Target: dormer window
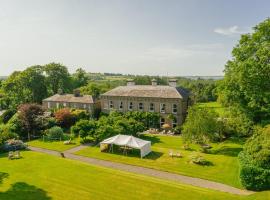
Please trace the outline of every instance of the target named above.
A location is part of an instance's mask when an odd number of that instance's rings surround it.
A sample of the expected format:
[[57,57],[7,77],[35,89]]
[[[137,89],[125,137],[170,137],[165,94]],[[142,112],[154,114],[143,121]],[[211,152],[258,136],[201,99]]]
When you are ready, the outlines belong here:
[[173,114],[177,114],[177,104],[173,104],[172,107],[172,112]]
[[143,103],[139,103],[139,107],[138,105],[140,111],[143,111],[144,107],[143,108]]
[[165,113],[166,107],[165,103],[161,103],[160,106],[160,113]]

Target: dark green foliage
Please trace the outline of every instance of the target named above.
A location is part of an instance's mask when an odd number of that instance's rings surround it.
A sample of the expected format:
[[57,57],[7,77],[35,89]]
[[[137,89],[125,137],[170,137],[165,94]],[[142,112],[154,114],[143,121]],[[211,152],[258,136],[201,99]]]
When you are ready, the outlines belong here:
[[31,102],[36,103],[41,103],[44,98],[47,97],[47,88],[45,80],[45,76],[43,74],[43,70],[42,66],[32,66],[21,72],[15,72],[5,80],[2,87],[5,95],[6,95],[6,101],[8,101],[9,107],[15,107],[20,104],[23,103]]
[[257,128],[254,135],[245,144],[243,152],[239,153],[239,158],[241,167],[240,176],[242,183],[247,189],[256,190],[263,190],[270,189],[270,126],[263,128]]
[[183,87],[191,91],[191,92],[193,96],[193,100],[196,102],[203,102],[216,101],[217,99],[217,86],[219,83],[218,81],[209,79],[199,79],[195,80],[184,78],[178,78],[177,86]]
[[146,128],[158,128],[159,126],[160,115],[158,113],[146,112],[132,111],[134,112],[128,112],[123,115],[127,118],[132,118],[143,123]]
[[265,169],[261,167],[254,165],[250,162],[250,159],[253,159],[242,151],[239,155],[240,165],[241,165],[240,172],[240,177],[242,184],[246,189],[259,191],[264,190],[266,190],[270,188],[270,169]]
[[270,83],[269,79],[270,75],[270,66],[269,62],[270,52],[269,48],[270,44],[270,39],[269,35],[270,29],[270,19],[266,19],[265,21],[254,27],[254,33],[242,35],[241,39],[232,52],[232,60],[228,61],[225,70],[225,77],[219,89],[220,95],[220,100],[222,100],[225,105],[235,105],[239,107],[247,113],[247,115],[251,116],[252,120],[257,123],[270,119]]
[[80,69],[77,69],[75,73],[72,75],[73,83],[73,88],[78,88],[86,85],[89,79],[89,77],[88,77],[86,72],[82,68],[78,68]]
[[223,121],[225,128],[225,130],[224,130],[228,136],[232,136],[243,137],[250,136],[252,133],[254,123],[252,121],[244,112],[237,108],[231,107],[229,111],[224,114],[224,118]]
[[187,117],[185,123],[184,123],[182,132],[184,141],[188,143],[190,142],[193,143],[206,143],[210,141],[214,141],[215,139],[219,137],[218,130],[219,132],[219,124],[217,120],[218,114],[213,111],[210,110],[206,108],[193,106],[189,108]]
[[63,138],[64,133],[61,127],[57,126],[55,126],[51,128],[47,130],[46,131],[46,136],[50,139],[59,139]]
[[17,111],[13,109],[9,109],[7,110],[2,114],[0,118],[2,119],[0,120],[4,123],[7,123],[12,117],[16,112]]
[[48,90],[50,94],[55,94],[60,90],[62,90],[64,92],[71,92],[72,90],[72,83],[70,75],[68,71],[67,67],[64,66],[58,63],[51,63],[44,66],[44,71],[45,71],[47,76],[46,81],[46,82],[48,86]]
[[92,120],[79,120],[75,125],[71,127],[71,133],[78,136],[79,134],[80,136],[80,137],[84,139],[85,138],[88,136],[95,138],[95,130],[97,126],[96,121]]
[[10,130],[10,127],[7,125],[0,125],[0,148],[5,142],[6,141],[10,139],[18,138],[18,135]]

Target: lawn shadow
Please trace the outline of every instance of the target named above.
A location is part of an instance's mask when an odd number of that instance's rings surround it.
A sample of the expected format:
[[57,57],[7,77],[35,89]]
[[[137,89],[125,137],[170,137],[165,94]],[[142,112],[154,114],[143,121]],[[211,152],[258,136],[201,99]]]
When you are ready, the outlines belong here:
[[0,192],[0,199],[7,200],[15,200],[13,199],[20,200],[51,200],[52,198],[47,195],[47,192],[41,189],[36,187],[37,186],[30,185],[26,183],[22,182],[18,182],[11,185],[11,188],[4,192]]
[[160,138],[154,135],[141,135],[140,138],[144,140],[151,141],[152,146],[153,145],[157,143],[163,143],[160,139]]
[[[132,150],[127,152],[127,154],[123,153],[124,152],[120,149],[121,148],[116,146],[115,148],[114,146],[113,152],[110,152],[106,151],[102,153],[106,153],[122,156],[127,157],[140,158],[140,150],[136,149],[132,149]],[[161,152],[153,151],[151,152],[146,156],[142,159],[155,160],[161,157],[164,154]]]
[[215,150],[211,150],[210,153],[210,154],[223,155],[234,157],[237,157],[239,153],[244,149],[240,147],[230,147],[224,146],[220,148]]
[[7,178],[9,175],[9,174],[4,172],[0,172],[0,183],[1,185],[3,183],[3,179]]
[[151,153],[144,157],[144,159],[153,160],[155,160],[161,157],[164,153],[155,151],[152,151]]

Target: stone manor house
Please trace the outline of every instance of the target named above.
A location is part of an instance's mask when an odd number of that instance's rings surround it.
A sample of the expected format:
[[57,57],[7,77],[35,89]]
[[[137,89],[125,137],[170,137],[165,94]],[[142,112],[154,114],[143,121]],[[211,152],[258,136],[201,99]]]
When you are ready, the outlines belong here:
[[[157,80],[152,80],[152,85],[135,85],[134,80],[129,80],[126,86],[119,86],[101,95],[99,100],[95,100],[91,95],[81,95],[78,91],[73,94],[62,94],[61,92],[43,100],[43,107],[46,109],[52,109],[68,107],[68,108],[83,109],[93,114],[95,109],[101,107],[101,112],[108,113],[111,111],[127,112],[132,111],[153,112],[160,113],[160,126],[166,123],[173,127],[180,125],[183,123],[187,113],[187,109],[190,103],[189,93],[185,90],[176,86],[176,80],[172,80],[169,80],[169,85],[157,85]],[[169,115],[173,115],[175,119],[172,119]]]
[[[113,110],[121,112],[136,111],[155,112],[160,113],[161,117],[160,122],[160,126],[166,123],[173,127],[177,126],[182,124],[184,120],[187,113],[187,109],[190,103],[189,93],[185,90],[181,88],[176,87],[176,80],[169,80],[169,85],[157,85],[157,80],[152,80],[152,85],[136,85],[132,80],[128,81],[126,86],[120,86],[113,89],[101,95],[101,106],[102,112],[108,113]],[[175,116],[173,120],[168,119],[168,115],[172,115],[171,114]]]

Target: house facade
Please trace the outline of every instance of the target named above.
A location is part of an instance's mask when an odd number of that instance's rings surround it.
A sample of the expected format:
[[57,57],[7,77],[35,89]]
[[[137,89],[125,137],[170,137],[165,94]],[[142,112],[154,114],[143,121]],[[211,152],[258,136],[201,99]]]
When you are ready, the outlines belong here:
[[[152,79],[152,85],[135,85],[133,81],[128,81],[127,86],[120,86],[109,91],[101,95],[101,111],[107,113],[113,110],[121,112],[135,111],[148,112],[155,112],[160,114],[160,126],[166,123],[173,127],[181,125],[184,121],[189,103],[189,93],[183,89],[176,87],[176,80],[170,80],[168,86],[164,86],[158,85],[156,81]],[[167,116],[173,115],[174,120]]]
[[97,105],[96,104],[98,103],[95,103],[93,97],[90,95],[80,95],[80,93],[78,92],[73,93],[75,94],[63,94],[59,93],[47,98],[48,99],[44,99],[42,103],[43,106],[46,110],[64,108],[69,108],[80,109],[88,111],[90,113],[94,113],[94,111]]

